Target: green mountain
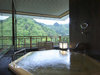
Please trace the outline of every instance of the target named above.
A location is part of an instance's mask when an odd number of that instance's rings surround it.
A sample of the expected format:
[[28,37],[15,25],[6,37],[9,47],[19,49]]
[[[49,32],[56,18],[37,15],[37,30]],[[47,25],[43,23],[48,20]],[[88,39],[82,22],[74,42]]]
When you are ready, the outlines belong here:
[[60,24],[56,22],[56,23],[53,24],[55,25],[46,25],[42,23],[38,23],[37,21],[38,24],[46,27],[53,30],[60,36],[65,36],[69,35],[69,24]]
[[50,25],[47,27],[53,30],[55,30],[56,34],[57,33],[61,36],[65,36],[69,35],[69,25],[68,24],[64,25],[62,25],[55,23],[57,24],[51,25]]
[[17,17],[17,36],[49,36],[58,35],[55,31],[51,29],[37,23],[32,19],[31,18],[27,18]]
[[[23,17],[21,16],[20,18],[18,15],[17,20],[17,36],[51,36],[58,35],[55,31],[51,29],[37,23],[31,18]],[[3,30],[2,33],[3,31],[3,36],[11,36],[12,34],[12,20],[10,16],[9,18],[5,20],[1,23],[0,24],[0,31],[3,26]]]
[[[17,17],[17,36],[58,36],[56,35],[64,36],[69,34],[69,25],[65,24],[67,25],[63,25],[56,23],[53,25],[44,25],[46,24],[36,22],[33,18],[24,17],[20,16],[22,17],[18,16]],[[11,36],[12,34],[12,20],[10,16],[9,18],[5,20],[1,23],[0,24],[0,28],[1,30],[1,25],[3,25],[3,35],[6,36]]]

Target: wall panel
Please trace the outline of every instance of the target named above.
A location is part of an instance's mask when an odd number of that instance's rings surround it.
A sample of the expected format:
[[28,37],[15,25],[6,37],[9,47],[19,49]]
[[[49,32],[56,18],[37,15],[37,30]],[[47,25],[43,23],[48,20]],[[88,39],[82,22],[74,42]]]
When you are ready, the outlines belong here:
[[[74,48],[75,46],[78,42],[84,42],[88,43],[90,47],[88,51],[90,54],[100,54],[100,0],[70,0],[70,7],[69,5],[70,13],[70,44],[71,48]],[[84,38],[84,37],[81,33],[80,23],[81,24],[86,22],[87,24],[88,22],[89,27],[88,25],[87,34],[87,38]]]

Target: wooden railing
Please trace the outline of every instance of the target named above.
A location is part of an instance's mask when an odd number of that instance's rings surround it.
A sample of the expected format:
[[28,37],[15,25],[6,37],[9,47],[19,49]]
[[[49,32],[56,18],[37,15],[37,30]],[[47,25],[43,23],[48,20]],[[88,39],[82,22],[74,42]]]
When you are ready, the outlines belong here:
[[[61,41],[66,41],[67,42],[69,41],[69,36],[17,36],[17,46],[18,48],[32,48],[32,47],[37,47],[38,42],[47,42],[47,41],[52,41],[54,43],[54,46],[57,46],[59,42],[61,42]],[[4,37],[0,37],[0,42],[2,40],[5,41],[5,44],[9,45],[9,42],[11,42],[12,38],[11,36],[4,36]],[[8,41],[7,40],[8,40]],[[7,41],[7,42],[6,41]]]

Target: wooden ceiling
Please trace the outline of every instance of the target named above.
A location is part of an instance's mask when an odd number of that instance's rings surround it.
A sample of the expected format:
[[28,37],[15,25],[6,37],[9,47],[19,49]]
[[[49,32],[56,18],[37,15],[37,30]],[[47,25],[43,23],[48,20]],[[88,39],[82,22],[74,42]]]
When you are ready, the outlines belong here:
[[[16,11],[17,14],[21,14],[35,16],[40,16],[49,17],[60,18],[68,14],[69,14],[69,0],[13,0],[14,2],[15,7]],[[8,12],[9,13],[11,11],[12,7],[12,0],[0,0],[0,12]]]

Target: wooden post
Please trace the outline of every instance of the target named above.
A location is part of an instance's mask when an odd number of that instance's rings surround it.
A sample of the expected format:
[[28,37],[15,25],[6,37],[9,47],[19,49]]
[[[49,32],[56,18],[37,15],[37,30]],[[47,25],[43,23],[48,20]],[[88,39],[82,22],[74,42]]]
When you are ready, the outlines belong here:
[[26,38],[24,38],[24,46],[26,49]]
[[20,48],[20,38],[18,38],[18,48]]
[[30,37],[30,50],[32,47],[32,37]]
[[42,36],[41,38],[41,43],[42,41]]
[[37,45],[38,40],[37,42],[37,36],[36,39],[36,47],[38,44]]
[[59,42],[61,42],[61,36],[59,36]]
[[46,35],[46,43],[48,38]]

